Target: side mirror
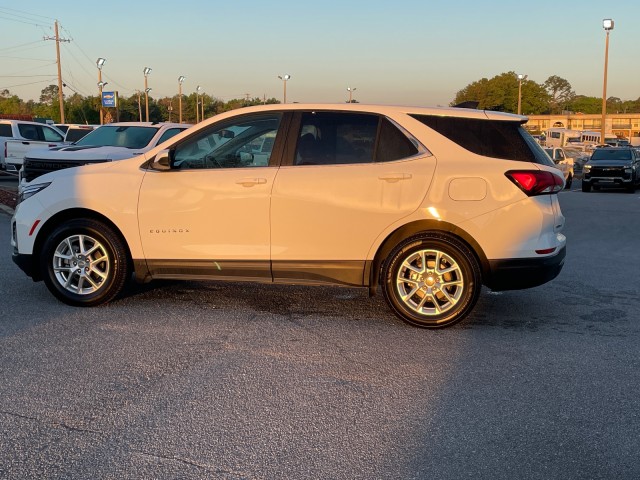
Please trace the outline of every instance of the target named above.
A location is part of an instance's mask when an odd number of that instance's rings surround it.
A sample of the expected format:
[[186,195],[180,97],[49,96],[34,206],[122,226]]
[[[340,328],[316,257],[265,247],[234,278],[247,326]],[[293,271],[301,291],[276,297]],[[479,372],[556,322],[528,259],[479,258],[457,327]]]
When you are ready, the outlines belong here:
[[158,152],[152,161],[150,165],[152,169],[160,171],[166,171],[171,170],[171,152],[169,149],[165,149]]

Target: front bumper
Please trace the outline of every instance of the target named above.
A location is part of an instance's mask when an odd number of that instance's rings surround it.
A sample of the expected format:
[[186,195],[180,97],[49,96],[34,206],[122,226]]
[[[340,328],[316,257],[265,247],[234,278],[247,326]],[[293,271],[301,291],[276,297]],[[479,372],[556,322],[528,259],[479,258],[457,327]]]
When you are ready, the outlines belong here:
[[490,272],[484,283],[489,288],[494,291],[514,290],[530,288],[538,286],[548,282],[557,277],[563,267],[566,254],[566,246],[563,246],[555,255],[539,258],[532,258],[500,260],[489,260]]
[[19,254],[14,250],[12,257],[13,262],[28,276],[32,278],[35,282],[41,280],[39,273],[35,267],[33,260],[33,256],[30,254]]

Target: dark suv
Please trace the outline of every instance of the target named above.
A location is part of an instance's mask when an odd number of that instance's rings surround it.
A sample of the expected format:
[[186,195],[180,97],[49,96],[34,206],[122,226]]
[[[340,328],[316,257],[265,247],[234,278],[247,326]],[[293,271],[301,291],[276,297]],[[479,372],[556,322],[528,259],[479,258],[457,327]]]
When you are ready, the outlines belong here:
[[640,155],[635,149],[627,147],[607,147],[595,149],[589,160],[584,166],[584,174],[582,182],[582,192],[590,192],[592,188],[598,190],[602,187],[622,187],[631,193],[634,193],[640,180]]

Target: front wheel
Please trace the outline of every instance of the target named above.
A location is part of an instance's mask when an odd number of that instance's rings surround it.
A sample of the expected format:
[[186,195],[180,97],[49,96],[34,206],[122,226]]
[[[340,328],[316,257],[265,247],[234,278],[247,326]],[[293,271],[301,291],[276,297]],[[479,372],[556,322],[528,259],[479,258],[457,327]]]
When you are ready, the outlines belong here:
[[56,228],[45,242],[40,266],[45,283],[52,294],[64,303],[75,306],[93,306],[109,302],[121,292],[126,282],[129,268],[124,244],[120,237],[107,225],[98,221],[87,219],[70,220]]
[[471,311],[477,300],[481,289],[481,276],[478,261],[469,247],[456,238],[445,233],[433,232],[424,232],[401,242],[391,253],[383,266],[381,284],[387,302],[396,315],[404,321],[412,325],[425,328],[440,328],[449,326],[461,320]]
[[591,191],[591,184],[582,182],[582,192],[586,192],[587,193]]

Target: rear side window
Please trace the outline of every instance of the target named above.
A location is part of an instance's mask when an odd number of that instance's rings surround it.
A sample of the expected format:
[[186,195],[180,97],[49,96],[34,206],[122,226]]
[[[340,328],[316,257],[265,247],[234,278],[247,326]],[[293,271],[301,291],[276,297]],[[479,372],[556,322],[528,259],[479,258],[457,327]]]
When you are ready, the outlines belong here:
[[537,143],[521,126],[520,121],[511,121],[489,120],[470,118],[434,116],[426,115],[413,115],[411,116],[467,150],[479,155],[510,160],[522,161],[554,166],[553,162]]
[[295,156],[295,165],[312,165],[355,164],[393,161],[417,154],[418,150],[411,140],[387,119],[374,114],[335,112],[303,112]]
[[13,137],[11,125],[9,124],[0,124],[0,137]]
[[22,137],[29,140],[40,140],[38,129],[36,125],[28,124],[18,124],[18,129]]

